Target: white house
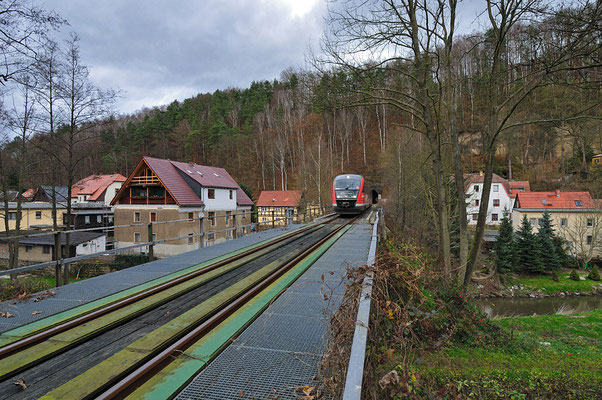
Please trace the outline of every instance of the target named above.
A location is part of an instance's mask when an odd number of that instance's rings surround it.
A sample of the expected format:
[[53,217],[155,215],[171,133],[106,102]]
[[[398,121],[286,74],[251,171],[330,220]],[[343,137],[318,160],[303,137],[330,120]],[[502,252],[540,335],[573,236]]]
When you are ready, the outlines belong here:
[[[496,174],[493,174],[487,213],[486,225],[500,225],[505,210],[511,213],[514,205],[514,201],[517,193],[530,191],[529,182],[525,181],[509,181]],[[468,174],[465,179],[467,208],[468,225],[476,225],[481,202],[481,198],[483,190],[484,174],[481,172],[477,174]]]

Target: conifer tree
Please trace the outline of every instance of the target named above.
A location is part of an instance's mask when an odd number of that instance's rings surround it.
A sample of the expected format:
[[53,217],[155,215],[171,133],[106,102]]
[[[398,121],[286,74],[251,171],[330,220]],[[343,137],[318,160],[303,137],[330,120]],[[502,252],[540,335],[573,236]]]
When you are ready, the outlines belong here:
[[541,251],[541,259],[544,269],[549,270],[556,270],[560,268],[561,262],[554,238],[556,237],[550,215],[546,209],[543,215],[538,231],[536,240],[538,240]]
[[531,225],[525,214],[522,221],[520,229],[518,230],[516,244],[519,263],[518,269],[523,272],[532,273],[539,273],[543,271],[543,264],[541,258],[541,243],[533,233]]
[[508,211],[505,208],[503,217],[500,225],[498,237],[494,247],[495,251],[495,263],[497,268],[500,273],[508,272],[514,269],[516,264],[517,258],[513,227],[508,215]]

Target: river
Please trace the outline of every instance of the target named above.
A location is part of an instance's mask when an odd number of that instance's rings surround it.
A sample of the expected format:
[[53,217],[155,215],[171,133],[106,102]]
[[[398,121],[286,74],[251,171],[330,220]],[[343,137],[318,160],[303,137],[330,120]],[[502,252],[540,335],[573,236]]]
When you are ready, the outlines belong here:
[[485,313],[489,317],[501,317],[542,315],[560,313],[565,314],[583,312],[595,309],[602,309],[602,296],[582,296],[580,297],[570,297],[524,298],[501,298],[481,299],[477,300],[477,304]]

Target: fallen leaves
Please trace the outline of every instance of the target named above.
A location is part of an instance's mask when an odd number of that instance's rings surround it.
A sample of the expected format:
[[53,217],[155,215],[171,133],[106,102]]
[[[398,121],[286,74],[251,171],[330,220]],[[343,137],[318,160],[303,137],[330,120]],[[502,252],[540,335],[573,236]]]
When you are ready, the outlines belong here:
[[27,388],[27,385],[25,383],[24,378],[21,378],[16,381],[13,382],[14,385],[20,386],[23,390]]
[[388,387],[392,385],[397,385],[400,381],[400,377],[397,371],[396,370],[392,370],[383,376],[379,381],[379,385],[383,390]]

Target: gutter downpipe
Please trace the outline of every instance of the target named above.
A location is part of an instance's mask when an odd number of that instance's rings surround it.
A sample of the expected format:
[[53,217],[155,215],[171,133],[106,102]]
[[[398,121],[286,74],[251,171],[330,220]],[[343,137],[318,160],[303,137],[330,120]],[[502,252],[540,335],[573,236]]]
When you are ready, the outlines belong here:
[[[363,280],[361,293],[350,356],[343,395],[343,400],[361,400],[363,374],[370,313],[372,288],[373,276],[373,272],[368,272]],[[368,266],[373,266],[375,262],[376,250],[378,239],[378,232],[379,214],[378,211],[373,225],[372,236],[367,263]]]

